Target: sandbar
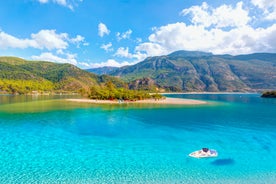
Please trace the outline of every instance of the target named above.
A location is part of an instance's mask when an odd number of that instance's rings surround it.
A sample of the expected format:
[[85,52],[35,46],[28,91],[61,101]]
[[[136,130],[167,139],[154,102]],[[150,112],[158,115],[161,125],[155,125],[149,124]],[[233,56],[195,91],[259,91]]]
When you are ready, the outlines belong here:
[[200,100],[187,99],[177,98],[167,98],[158,100],[152,99],[151,99],[132,101],[127,101],[109,100],[103,100],[85,99],[66,99],[67,101],[76,102],[86,103],[103,104],[118,104],[123,103],[121,104],[128,103],[132,103],[137,104],[135,103],[142,104],[159,104],[178,105],[194,105],[207,104],[207,102]]

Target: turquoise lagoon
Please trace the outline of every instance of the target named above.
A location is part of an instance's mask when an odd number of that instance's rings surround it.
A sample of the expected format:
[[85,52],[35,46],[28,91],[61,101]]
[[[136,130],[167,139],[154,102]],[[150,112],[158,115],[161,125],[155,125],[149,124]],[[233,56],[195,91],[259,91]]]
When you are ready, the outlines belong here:
[[[67,102],[59,97],[2,96],[0,98],[0,183],[275,183],[276,179],[276,99],[261,99],[258,94],[186,94],[184,95],[167,95],[172,97],[200,99],[209,101],[208,105],[129,105],[125,104],[111,105],[96,105]],[[187,157],[189,153],[203,147],[209,147],[217,150],[219,154],[218,158],[198,159]]]

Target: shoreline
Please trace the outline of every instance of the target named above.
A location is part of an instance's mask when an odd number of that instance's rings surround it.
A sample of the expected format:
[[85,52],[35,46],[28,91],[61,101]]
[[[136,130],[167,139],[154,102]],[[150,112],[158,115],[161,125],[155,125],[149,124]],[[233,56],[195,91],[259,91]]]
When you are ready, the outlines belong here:
[[85,99],[66,99],[66,101],[75,102],[85,103],[104,104],[157,104],[176,105],[198,105],[207,104],[207,101],[189,99],[175,98],[165,98],[167,99],[162,99],[158,100],[150,99],[134,101],[127,101],[109,100],[103,100]]
[[172,95],[176,94],[174,95],[183,94],[260,94],[257,92],[170,92],[166,93],[167,92],[163,93],[158,93],[161,94],[168,95]]

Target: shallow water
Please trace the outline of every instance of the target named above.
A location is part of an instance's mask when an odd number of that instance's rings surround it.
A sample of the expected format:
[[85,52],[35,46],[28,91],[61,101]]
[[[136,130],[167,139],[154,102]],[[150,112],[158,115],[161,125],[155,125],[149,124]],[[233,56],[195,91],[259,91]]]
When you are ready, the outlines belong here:
[[[1,101],[0,110],[0,183],[30,183],[34,182],[47,183],[273,183],[276,179],[276,99],[261,99],[258,94],[230,94],[198,95],[167,95],[169,96],[185,98],[202,99],[210,101],[208,105],[175,106],[141,105],[102,105],[80,104],[57,99],[50,100],[50,97],[46,99],[11,100]],[[209,147],[217,150],[219,154],[218,158],[198,159],[187,157],[189,153],[203,147]],[[15,97],[0,96],[3,99]]]

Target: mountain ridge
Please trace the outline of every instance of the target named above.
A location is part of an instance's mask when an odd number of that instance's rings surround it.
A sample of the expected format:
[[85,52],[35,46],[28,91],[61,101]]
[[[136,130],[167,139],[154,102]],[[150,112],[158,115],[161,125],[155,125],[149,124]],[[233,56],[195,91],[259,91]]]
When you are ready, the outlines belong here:
[[2,91],[20,88],[24,88],[23,93],[36,89],[44,91],[52,90],[71,91],[76,92],[81,89],[87,89],[110,81],[118,87],[128,87],[133,89],[164,92],[168,91],[187,92],[240,92],[272,90],[276,88],[276,53],[256,53],[245,55],[239,55],[235,56],[229,55],[216,55],[208,52],[190,51],[177,51],[167,55],[149,57],[142,61],[134,65],[119,68],[113,67],[106,67],[105,75],[98,75],[81,69],[71,64],[62,64],[45,61],[30,61],[15,57],[0,57],[0,92]]
[[213,55],[215,54],[196,51],[177,51],[168,55],[149,57],[143,61],[131,66],[127,66],[108,72],[109,75],[120,77],[122,79],[127,82],[136,81],[137,84],[146,78],[151,81],[151,86],[155,84],[157,88],[161,88],[165,90],[180,91],[199,91],[216,92],[223,91],[236,92],[259,91],[276,88],[276,53],[258,53],[239,55],[234,56],[230,55]]

